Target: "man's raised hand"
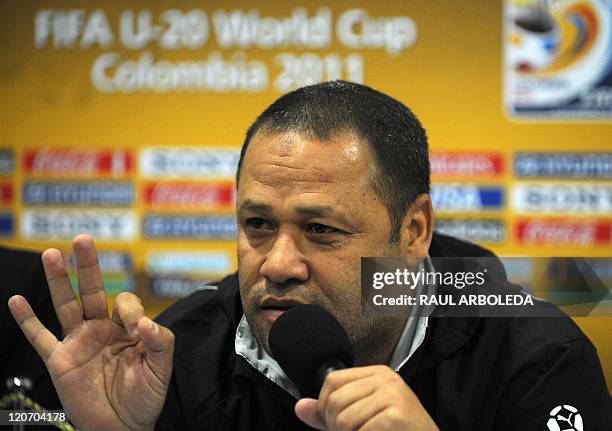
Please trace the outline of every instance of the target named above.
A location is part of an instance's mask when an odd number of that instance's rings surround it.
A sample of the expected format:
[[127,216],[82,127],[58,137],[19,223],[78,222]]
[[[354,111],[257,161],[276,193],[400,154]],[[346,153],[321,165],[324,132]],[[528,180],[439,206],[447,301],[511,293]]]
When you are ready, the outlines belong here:
[[47,367],[64,408],[75,425],[82,430],[142,430],[153,429],[164,403],[172,369],[174,337],[170,331],[146,317],[139,298],[131,293],[122,293],[116,297],[111,320],[108,315],[108,309],[94,241],[89,235],[79,235],[72,241],[76,259],[80,302],[74,296],[61,252],[55,249],[48,249],[43,253],[42,258],[54,307],[65,337],[60,341],[40,323],[25,298],[18,295],[9,298],[9,308],[16,321]]

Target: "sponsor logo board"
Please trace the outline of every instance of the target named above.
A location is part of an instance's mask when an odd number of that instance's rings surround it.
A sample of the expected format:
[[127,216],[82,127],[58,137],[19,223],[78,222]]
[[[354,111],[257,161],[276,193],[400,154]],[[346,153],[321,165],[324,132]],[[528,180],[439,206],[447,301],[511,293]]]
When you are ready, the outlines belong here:
[[81,233],[87,233],[99,240],[130,240],[135,238],[137,230],[136,217],[132,211],[124,210],[48,209],[28,209],[23,212],[21,230],[24,238],[44,240],[51,239],[63,239],[68,240]]
[[0,175],[10,175],[14,173],[15,165],[15,158],[13,150],[7,149],[0,149]]
[[25,173],[33,175],[48,175],[93,177],[103,175],[121,176],[131,173],[133,169],[133,157],[131,153],[123,150],[110,150],[86,148],[41,148],[24,150],[23,161],[23,168]]
[[584,262],[595,275],[601,279],[608,281],[612,280],[612,258],[608,257],[609,258],[585,258]]
[[534,259],[523,257],[499,257],[504,267],[508,280],[512,283],[520,286],[528,292],[533,293],[532,286],[534,274],[534,268],[535,264]]
[[492,243],[498,244],[504,242],[506,238],[506,228],[504,222],[500,220],[472,219],[437,219],[435,223],[435,230],[441,233],[470,241]]
[[13,215],[11,214],[0,214],[0,236],[8,236],[13,234],[14,226],[14,222]]
[[149,274],[162,275],[191,274],[224,274],[232,270],[232,258],[228,253],[217,251],[154,251],[149,254],[146,265]]
[[[136,290],[136,286],[135,281],[132,275],[125,273],[102,273],[102,277],[105,293],[108,295],[115,296],[124,291],[135,292]],[[69,276],[73,290],[77,291],[78,279],[76,272],[69,272]]]
[[78,182],[74,181],[68,182],[56,182],[28,181],[23,185],[22,198],[23,202],[30,205],[90,205],[113,206],[128,206],[134,203],[135,196],[134,185],[129,182]]
[[[136,287],[131,256],[128,253],[116,251],[98,251],[98,260],[100,267],[106,294],[115,295],[123,291],[135,291]],[[72,285],[75,289],[78,284],[76,272],[76,260],[74,255],[70,254],[65,257],[66,266],[71,280]]]
[[[164,276],[162,277],[151,277],[149,280],[149,290],[153,296],[164,298],[180,298],[188,295],[197,290],[208,288],[202,280],[186,277],[172,277]],[[209,290],[213,290],[212,286]]]
[[522,280],[530,279],[533,275],[534,271],[534,262],[532,258],[520,257],[499,257],[504,267],[507,276],[510,281],[517,279]]
[[12,203],[13,201],[13,185],[10,183],[0,183],[0,205],[7,205]]
[[143,176],[152,178],[159,177],[174,178],[189,177],[228,179],[234,179],[236,172],[240,151],[239,149],[174,147],[175,148],[144,148],[140,154],[140,171]]
[[431,185],[431,194],[434,210],[444,212],[454,212],[492,210],[498,210],[502,208],[504,204],[504,191],[501,187],[495,186],[481,186],[474,184],[441,183]]
[[[103,273],[121,273],[125,272],[129,273],[133,271],[133,265],[131,256],[127,252],[113,251],[108,251],[104,250],[102,251],[98,251],[98,261],[100,268]],[[66,257],[67,266],[74,268],[76,268],[76,260],[75,255],[71,254]]]
[[144,237],[151,239],[166,239],[170,238],[193,239],[212,239],[235,240],[237,235],[236,222],[234,216],[169,216],[155,215],[145,217],[143,225]]
[[612,179],[612,152],[590,153],[565,152],[561,153],[518,152],[514,158],[514,169],[516,177],[567,178],[579,178]]
[[430,161],[431,173],[433,177],[445,177],[449,176],[456,177],[498,177],[504,172],[504,162],[503,155],[498,153],[453,152],[430,152]]
[[524,245],[548,245],[587,246],[601,245],[608,246],[612,241],[612,222],[604,220],[597,221],[591,220],[549,219],[521,219],[516,222],[515,227],[515,234],[517,242]]
[[544,183],[540,184],[516,184],[513,189],[513,205],[516,212],[550,213],[573,213],[612,214],[612,184],[599,184]]
[[146,203],[153,208],[207,209],[208,208],[232,208],[235,201],[235,187],[234,183],[222,183],[212,184],[188,182],[157,182],[145,184],[143,196]]

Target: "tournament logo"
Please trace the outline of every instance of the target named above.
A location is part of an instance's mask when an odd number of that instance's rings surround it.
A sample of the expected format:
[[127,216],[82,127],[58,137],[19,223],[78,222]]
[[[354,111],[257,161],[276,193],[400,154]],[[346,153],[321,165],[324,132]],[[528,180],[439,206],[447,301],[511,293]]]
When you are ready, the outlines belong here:
[[566,214],[573,213],[608,214],[612,213],[612,184],[598,184],[543,183],[539,184],[517,184],[513,190],[513,204],[516,212],[550,213]]
[[507,110],[516,117],[537,116],[610,118],[612,114],[612,67],[612,6],[608,0],[593,0],[541,1],[535,0],[505,0],[505,95]]
[[431,186],[431,197],[434,210],[441,212],[457,212],[480,211],[498,210],[502,208],[504,204],[504,192],[502,188],[497,186],[480,186],[472,184],[446,183],[442,184],[438,183]]
[[430,159],[431,175],[434,177],[498,177],[504,172],[504,162],[503,155],[498,153],[455,152],[430,152]]
[[23,168],[25,173],[35,175],[76,176],[88,177],[104,175],[123,176],[133,171],[133,159],[131,153],[121,150],[105,150],[89,148],[41,148],[25,150],[23,157]]
[[612,222],[603,220],[604,221],[559,219],[523,219],[516,222],[515,229],[516,241],[524,245],[541,245],[576,246],[587,247],[597,245],[607,246],[612,243]]
[[514,169],[516,177],[567,178],[582,178],[605,179],[612,179],[612,153],[608,152],[579,153],[575,152],[554,153],[538,152],[520,152],[515,155],[514,162]]

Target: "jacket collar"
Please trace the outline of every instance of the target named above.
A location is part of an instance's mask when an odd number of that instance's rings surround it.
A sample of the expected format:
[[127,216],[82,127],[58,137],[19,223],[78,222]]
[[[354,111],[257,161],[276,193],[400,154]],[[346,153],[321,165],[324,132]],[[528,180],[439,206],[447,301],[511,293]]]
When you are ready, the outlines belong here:
[[[447,308],[442,306],[436,308],[430,317],[429,324],[430,328],[422,345],[401,370],[402,375],[409,378],[417,373],[423,372],[434,367],[441,361],[447,358],[467,344],[473,336],[481,322],[481,317],[449,317],[445,316]],[[495,257],[490,251],[473,244],[440,234],[434,233],[429,252],[437,271],[456,271],[461,269],[448,265],[448,261],[436,258],[485,257]]]

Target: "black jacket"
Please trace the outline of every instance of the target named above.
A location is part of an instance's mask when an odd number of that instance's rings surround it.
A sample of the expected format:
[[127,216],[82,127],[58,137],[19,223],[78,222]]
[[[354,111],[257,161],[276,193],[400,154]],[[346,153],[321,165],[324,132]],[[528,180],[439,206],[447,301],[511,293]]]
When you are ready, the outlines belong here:
[[[575,324],[559,311],[555,311],[558,317],[534,318],[434,317],[430,319],[425,340],[399,372],[418,397],[441,430],[492,430],[507,431],[546,430],[551,410],[558,405],[570,405],[577,408],[583,419],[585,430],[612,430],[611,403],[595,348]],[[159,316],[157,321],[170,328],[176,335],[174,371],[166,402],[156,430],[292,430],[309,429],[292,412],[296,400],[260,373],[234,352],[235,331],[243,313],[238,291],[238,279],[235,273],[220,281],[218,291],[200,291],[178,302]],[[448,237],[435,234],[429,256],[493,256],[488,250]]]
[[[62,408],[50,377],[43,362],[25,337],[12,316],[8,308],[8,300],[12,295],[19,294],[27,299],[40,321],[57,337],[61,337],[61,329],[53,307],[42,264],[40,254],[33,252],[0,247],[0,334],[0,398],[9,392],[4,383],[8,378],[22,376],[32,379],[33,389],[25,394],[47,409],[57,410]],[[58,428],[51,426],[36,426],[38,430],[43,431]]]

